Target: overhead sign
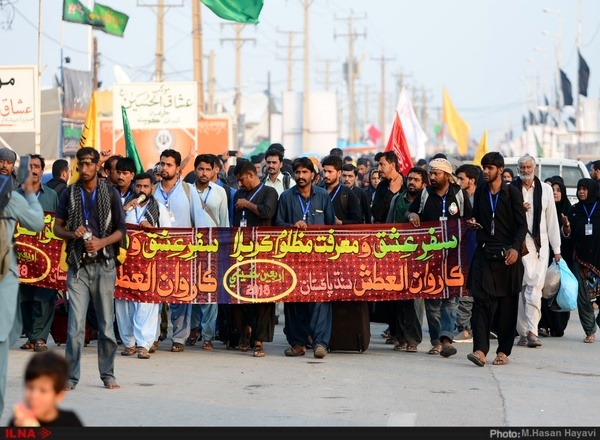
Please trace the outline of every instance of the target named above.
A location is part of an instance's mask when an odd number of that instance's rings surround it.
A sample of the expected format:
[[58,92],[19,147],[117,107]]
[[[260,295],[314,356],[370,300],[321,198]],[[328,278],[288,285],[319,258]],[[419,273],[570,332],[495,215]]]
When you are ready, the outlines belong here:
[[[197,82],[152,82],[150,83],[130,83],[114,84],[113,89],[113,115],[121,115],[121,106],[125,107],[129,121],[132,130],[141,129],[187,129],[196,128],[198,123]],[[122,118],[113,117],[114,130],[123,130]]]
[[29,66],[0,66],[0,132],[38,132],[40,125],[40,116],[37,105],[39,97],[38,76],[38,70],[36,65]]

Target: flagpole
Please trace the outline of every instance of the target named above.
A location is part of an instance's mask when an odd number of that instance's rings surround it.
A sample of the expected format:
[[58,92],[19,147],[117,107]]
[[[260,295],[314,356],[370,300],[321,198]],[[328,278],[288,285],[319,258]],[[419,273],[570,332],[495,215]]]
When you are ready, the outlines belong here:
[[[89,70],[92,71],[94,67],[93,44],[93,26],[89,25],[88,28],[88,33],[87,37],[88,43],[88,54]],[[88,9],[91,11],[95,10],[94,9],[94,1],[92,0],[88,0]],[[95,89],[95,85],[94,88],[92,89]]]

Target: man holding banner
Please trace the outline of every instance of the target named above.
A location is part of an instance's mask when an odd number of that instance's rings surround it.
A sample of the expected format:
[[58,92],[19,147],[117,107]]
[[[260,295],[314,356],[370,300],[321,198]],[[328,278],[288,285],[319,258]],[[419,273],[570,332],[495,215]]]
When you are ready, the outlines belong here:
[[[296,185],[280,194],[278,210],[275,225],[280,226],[294,227],[300,230],[306,230],[309,225],[336,225],[334,206],[326,189],[312,185],[316,172],[313,162],[307,157],[299,157],[293,161],[293,167]],[[300,302],[296,303],[286,302],[284,306],[285,325],[284,332],[291,347],[284,352],[286,356],[303,356],[309,343],[309,337],[312,337],[312,344],[315,358],[325,358],[331,335],[332,319],[331,302]]]

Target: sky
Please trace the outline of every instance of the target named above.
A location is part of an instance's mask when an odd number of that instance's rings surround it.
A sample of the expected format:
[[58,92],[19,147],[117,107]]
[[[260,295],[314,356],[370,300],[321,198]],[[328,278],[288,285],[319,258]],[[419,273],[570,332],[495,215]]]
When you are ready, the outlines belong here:
[[[490,150],[512,130],[515,137],[522,132],[522,117],[532,103],[542,104],[544,95],[552,98],[558,53],[561,67],[572,83],[574,97],[577,89],[577,29],[580,22],[581,52],[591,71],[587,96],[598,100],[600,88],[600,4],[598,0],[369,0],[311,0],[308,5],[310,90],[324,90],[326,59],[330,60],[330,90],[346,91],[341,68],[349,53],[349,17],[353,17],[355,59],[361,63],[361,73],[355,85],[357,120],[379,124],[379,100],[381,84],[381,57],[385,57],[386,118],[391,124],[399,94],[397,83],[401,74],[409,91],[416,87],[419,103],[425,90],[428,116],[424,129],[432,137],[434,124],[440,124],[443,87],[447,91],[458,113],[471,126],[470,137],[477,141],[488,129],[488,143]],[[10,7],[4,0],[0,12],[0,58],[2,65],[38,64],[39,3],[43,4],[42,25],[42,87],[51,87],[60,69],[61,56],[70,58],[69,68],[84,70],[90,69],[87,25],[62,22],[62,0],[11,0],[15,9],[13,23],[7,24]],[[288,32],[294,31],[293,89],[301,91],[303,86],[304,0],[265,0],[258,25],[244,25],[241,68],[242,93],[264,92],[267,88],[267,78],[270,71],[272,93],[279,98],[287,86]],[[110,89],[115,80],[112,68],[117,64],[136,82],[151,81],[154,73],[156,45],[156,0],[102,0],[103,4],[130,16],[123,38],[94,31],[100,54],[99,78],[103,89]],[[192,0],[164,0],[168,6],[164,24],[165,81],[193,81],[192,24]],[[211,49],[215,51],[216,91],[233,92],[235,84],[235,47],[229,39],[236,37],[233,22],[223,20],[202,4],[203,48],[206,57]],[[578,19],[578,4],[581,4],[581,20]]]

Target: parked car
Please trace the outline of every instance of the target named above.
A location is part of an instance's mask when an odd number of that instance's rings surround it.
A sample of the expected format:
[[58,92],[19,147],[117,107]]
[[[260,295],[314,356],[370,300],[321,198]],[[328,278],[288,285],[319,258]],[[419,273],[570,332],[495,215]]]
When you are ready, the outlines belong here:
[[[536,174],[541,181],[553,176],[558,175],[563,178],[567,191],[567,195],[572,204],[578,201],[576,195],[578,181],[582,178],[590,178],[589,171],[585,164],[580,160],[567,159],[563,158],[550,158],[542,157],[536,158]],[[519,157],[505,157],[505,168],[511,168],[516,176],[518,173],[518,161]]]

